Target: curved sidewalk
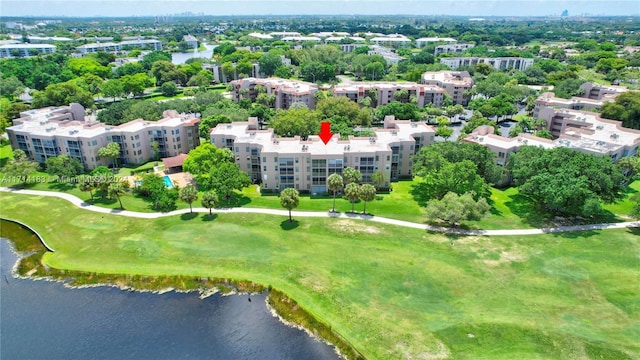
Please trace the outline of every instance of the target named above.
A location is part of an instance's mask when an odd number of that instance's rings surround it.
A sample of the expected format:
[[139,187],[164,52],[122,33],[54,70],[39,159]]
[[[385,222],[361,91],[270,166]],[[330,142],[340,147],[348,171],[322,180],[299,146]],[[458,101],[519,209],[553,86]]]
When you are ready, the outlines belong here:
[[[347,213],[292,211],[292,216],[299,217],[326,217],[352,219],[358,219],[430,231],[461,235],[485,235],[492,236],[515,235],[528,235],[566,232],[640,227],[640,221],[628,222],[595,224],[532,229],[486,230],[470,230],[440,227],[405,221],[375,216]],[[81,199],[73,195],[65,193],[35,190],[29,190],[0,187],[0,191],[28,195],[55,197],[66,200],[80,208],[96,212],[123,216],[147,219],[178,215],[189,213],[190,209],[181,209],[169,212],[159,213],[160,212],[147,213],[105,208],[88,204]],[[212,209],[216,213],[253,213],[284,216],[288,217],[288,210],[281,210],[261,208],[247,208],[241,207],[236,208]],[[209,209],[199,207],[193,208],[193,212],[208,213]]]

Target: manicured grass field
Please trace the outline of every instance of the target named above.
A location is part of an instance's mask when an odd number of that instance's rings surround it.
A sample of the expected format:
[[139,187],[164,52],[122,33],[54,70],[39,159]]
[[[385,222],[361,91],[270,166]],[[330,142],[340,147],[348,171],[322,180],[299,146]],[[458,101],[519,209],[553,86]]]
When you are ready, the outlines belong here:
[[283,217],[251,214],[179,216],[152,220],[141,220],[84,211],[58,199],[1,193],[0,216],[23,221],[39,232],[57,252],[45,255],[44,262],[51,267],[108,273],[211,276],[251,280],[281,290],[322,321],[328,324],[369,359],[434,359],[438,358],[471,359],[577,359],[640,359],[640,296],[639,230],[615,230],[514,237],[450,237],[416,230],[352,220],[323,218],[300,218],[291,224]]
[[[480,221],[471,221],[463,223],[464,227],[475,229],[494,229],[533,228],[557,225],[554,218],[540,210],[533,208],[525,198],[518,194],[517,188],[495,189],[491,190],[490,203],[492,207],[490,216]],[[406,180],[392,183],[393,189],[390,193],[379,194],[374,201],[367,203],[367,213],[378,216],[420,223],[426,223],[424,207],[419,204],[412,194],[414,186],[418,180]],[[231,203],[220,205],[226,207],[252,207],[281,209],[278,194],[260,194],[255,184],[240,191]],[[119,208],[119,202],[115,199],[103,198],[96,196],[91,200],[88,192],[81,192],[75,185],[55,182],[53,179],[46,183],[33,182],[25,185],[27,189],[51,191],[61,191],[72,194],[92,204],[114,209]],[[626,221],[633,205],[628,199],[640,189],[640,181],[636,181],[630,185],[624,200],[617,203],[604,205],[607,213],[597,219],[585,219],[582,221],[592,223]],[[327,211],[333,208],[333,199],[332,195],[322,196],[302,195],[297,210],[308,211]],[[124,209],[142,212],[153,212],[150,200],[130,194],[121,197]],[[152,170],[156,162],[152,161],[135,168],[121,168],[115,176],[129,176],[132,172]],[[351,203],[338,195],[336,202],[336,211],[343,212],[351,211]],[[0,165],[12,156],[10,145],[0,146]],[[176,204],[176,209],[189,208],[188,204],[178,200]],[[362,212],[364,207],[363,202],[359,201],[355,205],[356,212]],[[33,177],[50,177],[45,172],[33,173]],[[14,183],[0,183],[0,186],[18,185]],[[193,206],[200,206],[200,200],[196,200]],[[198,199],[202,197],[201,191]]]

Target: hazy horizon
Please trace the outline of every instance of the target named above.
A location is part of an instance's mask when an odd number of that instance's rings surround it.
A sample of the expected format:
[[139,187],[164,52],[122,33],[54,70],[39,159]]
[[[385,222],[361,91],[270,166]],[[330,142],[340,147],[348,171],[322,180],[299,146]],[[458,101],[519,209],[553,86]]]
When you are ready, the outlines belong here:
[[190,12],[194,14],[226,16],[309,15],[413,15],[417,16],[440,15],[477,17],[490,16],[559,16],[564,10],[568,10],[570,16],[630,16],[640,14],[640,0],[593,1],[579,0],[468,0],[464,1],[448,0],[331,0],[327,1],[305,0],[296,1],[286,0],[217,0],[213,1],[199,0],[140,0],[136,1],[126,0],[86,0],[82,1],[46,0],[9,0],[0,2],[0,17],[131,17],[172,15]]

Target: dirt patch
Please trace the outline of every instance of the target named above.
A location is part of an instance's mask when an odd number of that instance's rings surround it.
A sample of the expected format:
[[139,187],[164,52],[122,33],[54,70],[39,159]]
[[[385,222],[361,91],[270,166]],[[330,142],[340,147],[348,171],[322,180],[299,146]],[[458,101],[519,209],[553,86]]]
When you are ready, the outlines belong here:
[[501,251],[499,260],[485,260],[483,261],[485,264],[494,266],[507,263],[514,262],[522,262],[528,258],[523,254],[512,251]]
[[335,229],[341,232],[351,234],[360,233],[379,234],[381,230],[373,226],[369,226],[365,224],[351,220],[339,220],[335,222]]

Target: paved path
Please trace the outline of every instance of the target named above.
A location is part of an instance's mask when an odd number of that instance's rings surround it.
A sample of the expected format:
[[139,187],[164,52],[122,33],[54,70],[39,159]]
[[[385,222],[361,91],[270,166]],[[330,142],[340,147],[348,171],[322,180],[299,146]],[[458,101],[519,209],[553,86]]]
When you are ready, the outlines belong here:
[[[347,213],[292,211],[292,217],[327,217],[349,219],[359,219],[381,223],[437,232],[464,235],[488,235],[492,236],[507,235],[527,235],[576,231],[628,228],[640,227],[640,221],[630,222],[596,224],[534,229],[483,230],[470,230],[439,227],[399,220],[367,215]],[[190,209],[183,209],[161,213],[157,212],[147,213],[105,208],[89,204],[77,197],[66,193],[34,190],[28,190],[0,187],[0,191],[19,194],[57,197],[68,201],[80,208],[101,213],[147,219],[179,215],[189,213]],[[255,213],[284,216],[288,217],[288,211],[273,209],[241,207],[237,208],[213,209],[214,213]],[[192,210],[199,213],[208,213],[209,209],[198,207]]]

